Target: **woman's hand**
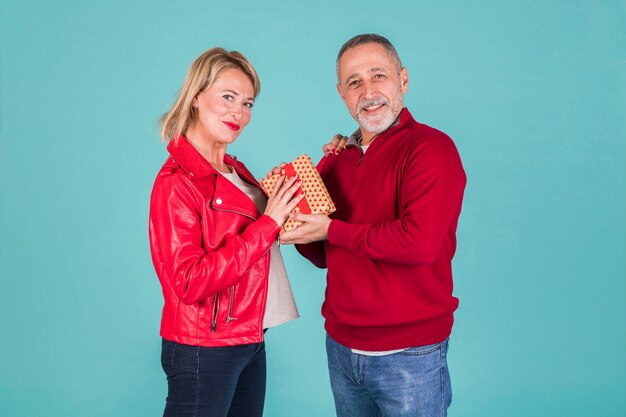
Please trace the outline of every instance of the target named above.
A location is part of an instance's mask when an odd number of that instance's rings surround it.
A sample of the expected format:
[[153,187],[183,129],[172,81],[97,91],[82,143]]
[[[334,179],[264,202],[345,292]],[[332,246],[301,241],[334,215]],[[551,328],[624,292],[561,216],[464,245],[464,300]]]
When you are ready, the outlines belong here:
[[336,134],[329,143],[325,144],[322,149],[325,155],[329,154],[333,154],[338,155],[342,152],[346,145],[348,137],[341,134]]
[[264,214],[270,216],[281,228],[290,213],[295,209],[297,205],[304,197],[304,191],[300,190],[301,183],[300,179],[296,175],[285,181],[285,175],[281,174],[276,183],[271,196],[268,201]]

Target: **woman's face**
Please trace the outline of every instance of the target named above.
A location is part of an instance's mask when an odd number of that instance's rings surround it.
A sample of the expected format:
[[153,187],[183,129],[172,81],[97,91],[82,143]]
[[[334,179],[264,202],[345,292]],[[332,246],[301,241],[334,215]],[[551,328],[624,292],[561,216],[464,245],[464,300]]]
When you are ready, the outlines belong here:
[[195,108],[195,117],[189,129],[196,135],[207,141],[226,145],[234,142],[249,122],[251,117],[251,112],[254,102],[254,89],[251,81],[242,71],[235,69],[229,69],[222,72],[211,87],[198,94],[192,103]]

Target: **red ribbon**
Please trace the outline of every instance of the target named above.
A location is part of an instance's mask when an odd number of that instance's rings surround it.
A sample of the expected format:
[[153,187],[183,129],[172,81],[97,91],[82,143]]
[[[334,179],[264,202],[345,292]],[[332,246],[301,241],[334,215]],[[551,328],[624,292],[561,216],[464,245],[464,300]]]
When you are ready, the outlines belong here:
[[[304,198],[298,203],[298,209],[299,207],[301,213],[306,214],[311,214],[311,210],[306,199],[306,194]],[[290,163],[283,168],[287,176],[285,180],[286,181],[291,177],[297,174],[294,168],[292,163]],[[303,191],[304,191],[300,185],[299,189]]]

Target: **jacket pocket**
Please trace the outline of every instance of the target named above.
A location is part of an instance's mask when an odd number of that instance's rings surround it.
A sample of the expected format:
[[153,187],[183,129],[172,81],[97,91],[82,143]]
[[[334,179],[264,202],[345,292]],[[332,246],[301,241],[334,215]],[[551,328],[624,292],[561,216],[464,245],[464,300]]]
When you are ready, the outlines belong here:
[[230,287],[229,292],[229,299],[228,312],[226,320],[226,323],[230,323],[232,321],[237,319],[234,315],[233,311],[234,307],[235,287],[234,285]]
[[[219,292],[214,296],[213,300],[211,318],[211,333],[216,333],[218,330],[219,319],[220,315],[220,311],[221,306],[226,300],[219,301],[227,295]],[[231,286],[228,291],[228,307],[227,307],[225,323],[229,323],[238,319],[234,315],[234,308],[235,286]]]

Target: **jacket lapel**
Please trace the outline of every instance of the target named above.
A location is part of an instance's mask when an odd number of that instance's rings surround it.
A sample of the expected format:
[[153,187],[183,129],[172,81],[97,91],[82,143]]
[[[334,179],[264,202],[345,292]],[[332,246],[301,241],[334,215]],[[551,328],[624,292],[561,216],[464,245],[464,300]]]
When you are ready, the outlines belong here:
[[210,203],[212,208],[216,210],[233,212],[257,219],[261,216],[256,206],[252,200],[236,186],[230,181],[222,175],[218,174],[216,180],[215,190]]

